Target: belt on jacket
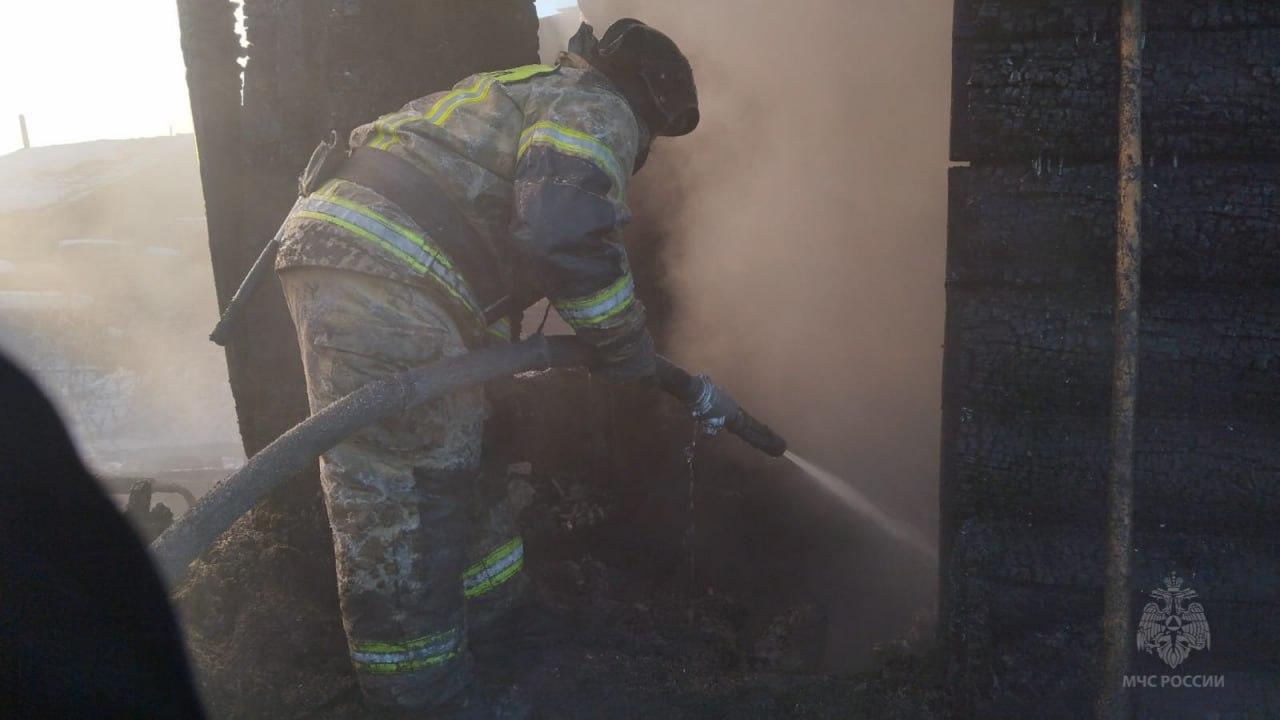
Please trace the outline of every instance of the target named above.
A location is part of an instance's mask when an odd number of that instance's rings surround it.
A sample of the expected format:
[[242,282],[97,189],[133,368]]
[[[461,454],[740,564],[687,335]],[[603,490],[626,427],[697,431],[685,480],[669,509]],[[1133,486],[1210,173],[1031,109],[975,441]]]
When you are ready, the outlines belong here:
[[449,258],[467,282],[484,312],[488,323],[503,318],[510,312],[510,303],[499,277],[494,259],[486,252],[484,243],[477,232],[440,186],[430,177],[410,162],[392,153],[368,147],[361,147],[354,150],[336,171],[332,177],[360,185],[379,194],[397,206],[414,221]]

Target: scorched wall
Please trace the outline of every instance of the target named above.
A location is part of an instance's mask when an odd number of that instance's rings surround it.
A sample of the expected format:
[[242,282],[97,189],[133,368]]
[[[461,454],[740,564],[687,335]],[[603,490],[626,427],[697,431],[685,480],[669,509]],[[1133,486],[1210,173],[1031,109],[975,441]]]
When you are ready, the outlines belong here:
[[[958,717],[1086,717],[1096,688],[1102,597],[1115,228],[1118,2],[1098,0],[957,0],[955,11],[953,160],[968,164],[951,170],[942,470],[943,634]],[[1212,632],[1210,649],[1195,652],[1174,671],[1151,654],[1134,653],[1133,674],[1224,675],[1223,690],[1158,689],[1138,691],[1134,708],[1140,718],[1275,717],[1280,711],[1280,526],[1273,521],[1280,502],[1280,175],[1280,6],[1264,0],[1147,1],[1144,84],[1146,158],[1142,322],[1137,435],[1133,606],[1135,627],[1152,590],[1174,571],[1199,593]]]

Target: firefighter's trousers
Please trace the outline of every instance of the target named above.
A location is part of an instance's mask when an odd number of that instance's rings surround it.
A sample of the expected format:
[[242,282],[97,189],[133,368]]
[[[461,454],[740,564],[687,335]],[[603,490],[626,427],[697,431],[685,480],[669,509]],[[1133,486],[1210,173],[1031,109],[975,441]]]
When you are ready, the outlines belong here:
[[[505,493],[490,493],[489,505],[483,504],[479,470],[483,427],[488,411],[483,387],[471,387],[360,431],[323,455],[321,462],[321,480],[334,540],[339,598],[351,656],[369,704],[403,709],[430,708],[447,702],[469,683],[471,661],[467,643],[468,616],[479,622],[515,603],[523,584],[523,549]],[[468,352],[456,323],[431,295],[419,288],[367,274],[327,268],[296,268],[280,272],[281,280],[298,335],[312,413],[375,379]]]

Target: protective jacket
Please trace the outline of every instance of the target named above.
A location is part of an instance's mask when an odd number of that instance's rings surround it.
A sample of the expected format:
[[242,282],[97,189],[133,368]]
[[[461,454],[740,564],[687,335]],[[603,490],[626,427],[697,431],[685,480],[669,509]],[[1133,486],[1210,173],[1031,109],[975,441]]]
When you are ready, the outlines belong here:
[[[413,100],[399,111],[353,130],[349,142],[354,153],[364,146],[390,153],[408,161],[440,188],[470,227],[486,278],[525,305],[545,296],[580,336],[609,353],[623,353],[644,335],[645,311],[637,296],[619,231],[631,218],[627,203],[628,181],[640,149],[648,144],[648,132],[612,82],[576,54],[564,53],[556,65],[534,65],[466,77],[451,90]],[[468,276],[447,250],[448,244],[430,236],[393,202],[364,186],[335,178],[301,201],[286,221],[276,268],[327,267],[360,271],[422,286],[441,298],[471,342],[484,336],[485,308],[475,289],[482,279]],[[487,328],[494,335],[509,334],[501,323]]]

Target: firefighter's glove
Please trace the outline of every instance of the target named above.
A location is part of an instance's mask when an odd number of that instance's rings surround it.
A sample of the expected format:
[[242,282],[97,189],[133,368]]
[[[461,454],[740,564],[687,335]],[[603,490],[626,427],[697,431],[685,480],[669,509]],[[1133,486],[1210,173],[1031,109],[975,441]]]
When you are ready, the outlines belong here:
[[656,357],[653,341],[647,329],[642,328],[638,333],[611,341],[597,347],[596,363],[592,368],[592,375],[607,383],[616,384],[636,383],[652,381],[656,378]]

